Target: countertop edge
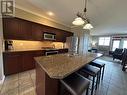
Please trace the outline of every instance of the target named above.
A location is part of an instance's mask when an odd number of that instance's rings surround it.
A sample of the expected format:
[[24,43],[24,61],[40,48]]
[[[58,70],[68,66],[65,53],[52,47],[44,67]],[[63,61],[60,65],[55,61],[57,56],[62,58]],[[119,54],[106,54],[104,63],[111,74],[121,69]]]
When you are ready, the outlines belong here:
[[[50,72],[46,72],[48,71],[40,64],[36,58],[38,57],[36,57],[34,57],[34,58],[36,62],[37,65],[38,63],[40,67],[41,65],[41,67],[46,73],[50,78],[57,79],[62,79],[75,72],[82,68],[82,67],[86,65],[85,63],[83,66],[81,66],[73,71],[68,73],[63,76],[53,76],[48,73]],[[94,60],[103,56],[103,54],[100,56],[99,56],[92,60],[90,62]],[[43,57],[44,56],[39,56],[39,57]],[[87,65],[89,63],[88,61]]]

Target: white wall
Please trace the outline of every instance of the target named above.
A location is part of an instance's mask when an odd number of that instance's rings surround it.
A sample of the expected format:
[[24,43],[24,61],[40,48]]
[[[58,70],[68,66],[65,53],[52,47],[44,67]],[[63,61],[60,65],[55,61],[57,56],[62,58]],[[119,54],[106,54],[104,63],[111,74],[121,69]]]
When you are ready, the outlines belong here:
[[2,18],[0,18],[0,82],[4,79],[3,68],[3,57],[2,53],[3,49],[3,31],[2,22]]

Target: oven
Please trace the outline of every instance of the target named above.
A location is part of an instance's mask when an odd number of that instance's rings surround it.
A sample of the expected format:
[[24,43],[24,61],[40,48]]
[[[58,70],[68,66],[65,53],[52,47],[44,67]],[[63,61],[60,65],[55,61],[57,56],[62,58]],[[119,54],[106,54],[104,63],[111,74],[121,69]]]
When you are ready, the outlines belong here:
[[51,55],[58,54],[58,51],[46,51],[45,54],[46,56]]

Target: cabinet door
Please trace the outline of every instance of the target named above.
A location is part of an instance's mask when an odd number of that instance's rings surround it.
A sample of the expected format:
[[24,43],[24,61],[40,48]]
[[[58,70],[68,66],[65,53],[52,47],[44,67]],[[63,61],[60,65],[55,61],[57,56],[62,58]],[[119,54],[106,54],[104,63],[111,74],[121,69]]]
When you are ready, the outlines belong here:
[[32,22],[30,22],[25,20],[19,19],[20,29],[21,34],[22,32],[21,36],[22,34],[22,39],[27,40],[32,40]]
[[63,42],[63,38],[64,38],[62,34],[62,32],[57,29],[54,30],[54,31],[56,35],[56,41],[59,42]]
[[35,40],[42,41],[43,37],[42,26],[40,24],[32,23],[32,40]]
[[22,56],[19,54],[4,54],[3,58],[4,64],[4,74],[7,75],[13,74],[21,72],[22,66],[21,67],[22,61]]
[[31,70],[29,69],[34,69],[35,67],[34,59],[33,54],[32,52],[24,52],[22,56],[23,56],[22,70],[22,71]]
[[22,34],[20,30],[20,24],[18,23],[18,19],[12,18],[3,18],[3,26],[4,38],[7,39],[21,39],[22,38],[21,35],[22,37],[21,33]]
[[9,39],[24,40],[30,40],[31,38],[31,22],[17,18],[3,18],[3,25],[4,37],[5,39]]

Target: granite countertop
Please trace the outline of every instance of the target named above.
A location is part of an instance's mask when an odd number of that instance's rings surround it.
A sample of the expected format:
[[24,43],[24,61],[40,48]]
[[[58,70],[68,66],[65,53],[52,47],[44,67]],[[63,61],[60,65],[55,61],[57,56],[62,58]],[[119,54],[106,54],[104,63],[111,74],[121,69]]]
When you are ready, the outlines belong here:
[[62,79],[74,72],[78,70],[90,62],[96,59],[97,58],[102,56],[102,54],[98,53],[87,53],[83,55],[79,55],[71,56],[68,54],[60,54],[47,56],[35,57],[35,59],[36,63],[40,65],[43,70],[47,73],[50,78],[58,79]]

